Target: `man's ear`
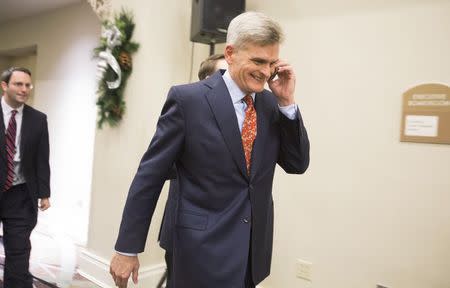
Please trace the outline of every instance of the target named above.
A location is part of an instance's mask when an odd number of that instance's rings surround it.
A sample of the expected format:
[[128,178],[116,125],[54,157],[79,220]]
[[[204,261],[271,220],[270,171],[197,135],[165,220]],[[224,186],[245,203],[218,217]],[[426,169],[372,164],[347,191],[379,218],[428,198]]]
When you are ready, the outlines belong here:
[[234,52],[234,47],[232,45],[228,44],[227,44],[225,48],[224,53],[225,59],[229,66],[232,62],[232,56]]
[[3,92],[5,92],[7,88],[8,84],[4,81],[1,81],[1,87]]

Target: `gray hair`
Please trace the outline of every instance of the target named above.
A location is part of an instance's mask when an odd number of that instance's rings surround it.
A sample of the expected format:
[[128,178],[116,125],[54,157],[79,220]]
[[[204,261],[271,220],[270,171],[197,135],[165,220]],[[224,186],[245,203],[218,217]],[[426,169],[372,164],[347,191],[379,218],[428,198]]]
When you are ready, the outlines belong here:
[[227,44],[232,45],[238,48],[242,48],[246,43],[251,43],[263,46],[275,44],[283,42],[284,37],[283,32],[279,24],[264,14],[259,12],[245,12],[235,17],[229,24],[227,34]]

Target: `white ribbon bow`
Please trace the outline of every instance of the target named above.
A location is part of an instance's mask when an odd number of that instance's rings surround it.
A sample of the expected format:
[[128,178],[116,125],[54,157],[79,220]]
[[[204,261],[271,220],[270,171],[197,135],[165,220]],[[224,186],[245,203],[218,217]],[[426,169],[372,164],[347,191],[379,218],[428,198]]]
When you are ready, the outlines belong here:
[[106,81],[107,85],[109,89],[115,89],[119,87],[121,82],[121,70],[119,64],[115,58],[111,53],[114,48],[115,47],[121,44],[121,33],[117,27],[114,25],[109,28],[105,29],[102,33],[102,37],[107,38],[107,47],[105,51],[101,51],[98,56],[100,59],[97,64],[98,71],[97,75],[98,79],[102,79],[105,72],[109,65],[112,69],[117,75],[117,79],[114,81]]

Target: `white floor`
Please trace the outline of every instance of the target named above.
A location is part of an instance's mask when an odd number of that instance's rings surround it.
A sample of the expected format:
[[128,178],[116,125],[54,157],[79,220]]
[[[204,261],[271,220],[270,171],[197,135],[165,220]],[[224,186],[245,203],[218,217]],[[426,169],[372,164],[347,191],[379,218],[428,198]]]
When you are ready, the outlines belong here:
[[[91,288],[100,287],[80,276],[76,271],[80,247],[74,244],[70,238],[63,235],[51,235],[43,224],[39,223],[31,235],[32,250],[30,260],[30,272],[37,277],[51,283],[56,283],[58,287],[65,288]],[[0,257],[4,257],[3,247],[0,247]]]

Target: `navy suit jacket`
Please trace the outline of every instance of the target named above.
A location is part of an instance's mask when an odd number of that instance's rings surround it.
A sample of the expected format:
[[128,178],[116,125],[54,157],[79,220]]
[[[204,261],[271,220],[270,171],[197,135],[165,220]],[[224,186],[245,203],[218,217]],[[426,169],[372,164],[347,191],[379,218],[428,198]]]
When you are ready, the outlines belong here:
[[[37,210],[38,202],[38,198],[46,198],[50,197],[50,178],[49,155],[49,141],[47,119],[45,114],[27,105],[24,105],[21,132],[21,142],[20,146],[21,156],[21,169],[24,176],[33,205]],[[0,103],[0,147],[2,147],[0,155],[0,187],[3,187],[7,176],[7,166],[5,134],[6,130],[3,118],[3,111]]]
[[275,167],[277,163],[288,173],[304,173],[309,164],[309,141],[300,114],[296,120],[290,120],[280,113],[275,96],[267,90],[255,95],[255,108],[257,112],[257,134],[252,154],[252,165],[250,175],[247,174],[240,132],[233,104],[221,74],[218,72],[205,80],[195,83],[172,87],[158,121],[156,133],[142,159],[130,189],[124,210],[118,238],[115,249],[122,252],[136,253],[143,252],[150,222],[162,187],[174,163],[177,171],[177,188],[170,193],[167,206],[170,214],[163,218],[170,224],[163,223],[161,245],[173,253],[172,279],[174,287],[193,288],[242,288],[250,259],[254,284],[260,283],[270,272],[273,231],[273,211],[272,186]]

